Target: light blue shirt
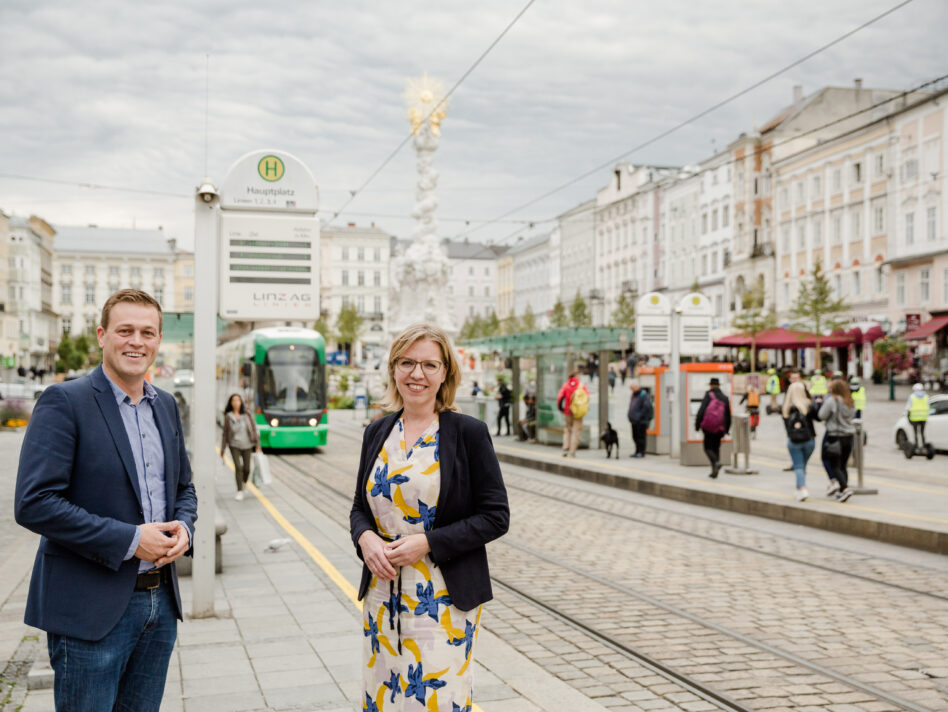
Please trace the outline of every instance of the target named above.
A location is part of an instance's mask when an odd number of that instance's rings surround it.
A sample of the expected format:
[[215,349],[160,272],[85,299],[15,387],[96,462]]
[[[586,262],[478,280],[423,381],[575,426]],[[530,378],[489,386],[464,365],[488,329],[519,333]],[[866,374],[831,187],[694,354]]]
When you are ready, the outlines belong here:
[[[155,419],[153,405],[157,397],[157,390],[149,383],[144,381],[144,394],[137,404],[133,404],[130,397],[110,379],[103,369],[115,397],[133,455],[141,498],[143,516],[146,523],[166,522],[167,510],[164,469],[164,455],[161,438]],[[134,555],[141,540],[141,529],[136,527],[135,534],[123,560],[130,560]],[[154,566],[153,562],[141,561],[139,568],[140,572],[151,570]]]

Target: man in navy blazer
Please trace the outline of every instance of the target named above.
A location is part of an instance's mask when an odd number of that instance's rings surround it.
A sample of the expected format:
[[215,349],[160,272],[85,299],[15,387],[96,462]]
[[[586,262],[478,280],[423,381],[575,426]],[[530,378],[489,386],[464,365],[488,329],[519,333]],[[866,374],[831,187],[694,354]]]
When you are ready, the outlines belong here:
[[41,535],[30,585],[24,622],[47,631],[57,710],[158,712],[181,609],[174,561],[189,550],[198,508],[175,398],[145,382],[146,373],[156,357],[161,338],[161,307],[150,295],[133,289],[113,293],[103,308],[97,335],[103,354],[102,365],[87,377],[48,387],[36,403],[21,450],[15,497],[15,517],[19,524]]

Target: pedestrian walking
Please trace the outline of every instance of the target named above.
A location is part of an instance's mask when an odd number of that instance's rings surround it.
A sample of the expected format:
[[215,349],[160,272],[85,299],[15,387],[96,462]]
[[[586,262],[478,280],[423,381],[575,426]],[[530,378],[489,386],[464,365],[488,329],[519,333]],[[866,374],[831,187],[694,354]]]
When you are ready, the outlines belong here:
[[720,390],[720,380],[716,377],[712,377],[709,382],[709,388],[702,401],[695,420],[695,429],[702,431],[704,440],[703,449],[708,458],[712,468],[709,477],[713,479],[717,477],[721,467],[720,458],[720,442],[729,431],[731,423],[730,405],[728,399]]
[[631,396],[628,411],[628,418],[630,422],[635,451],[630,457],[637,458],[644,458],[646,448],[647,430],[653,415],[653,407],[648,393],[643,389],[637,379],[633,379],[630,383]]
[[782,411],[787,437],[787,446],[793,465],[796,481],[796,500],[805,501],[809,495],[806,485],[806,465],[815,448],[816,431],[813,422],[813,402],[808,396],[805,385],[798,381],[789,385],[783,402]]
[[46,631],[56,711],[128,710],[158,712],[182,609],[174,561],[190,551],[198,507],[175,398],[145,381],[145,374],[154,362],[162,339],[161,305],[145,292],[129,289],[113,293],[104,305],[96,332],[103,362],[89,376],[49,386],[37,401],[22,445],[16,483],[14,513],[17,523],[41,535],[26,603],[25,623]]
[[925,430],[930,408],[929,398],[922,383],[915,383],[906,405],[908,412],[908,419],[913,428],[916,450],[924,448],[926,444],[925,437]]
[[619,375],[621,380],[621,383],[624,387],[628,374],[629,368],[628,363],[626,359],[621,359],[618,364]]
[[578,370],[574,370],[560,389],[557,399],[557,407],[564,416],[565,420],[563,434],[562,453],[564,457],[570,456],[574,458],[582,434],[583,418],[588,410],[589,400],[589,395],[585,385],[580,382],[580,374]]
[[746,407],[749,418],[749,425],[752,438],[756,439],[756,434],[760,420],[759,415],[760,395],[755,385],[749,384],[745,393],[739,402],[743,404],[746,403]]
[[482,390],[475,379],[472,386],[471,396],[478,396],[482,391]]
[[224,411],[220,452],[222,460],[225,450],[229,448],[234,466],[236,489],[235,500],[240,501],[244,499],[244,490],[250,475],[254,453],[259,447],[259,436],[252,415],[246,410],[243,400],[239,394],[235,393],[230,396]]
[[608,383],[611,397],[614,392],[616,381],[616,376],[615,369],[611,364],[608,369]]
[[398,701],[386,709],[419,710],[472,709],[474,648],[481,621],[481,605],[493,597],[485,545],[508,530],[509,510],[507,495],[487,424],[457,412],[453,401],[462,376],[448,336],[440,328],[419,324],[408,327],[393,342],[388,366],[389,384],[383,407],[393,412],[366,427],[350,519],[351,537],[364,564],[358,594],[364,605],[359,637],[363,639],[362,708],[381,709],[383,697]]
[[854,492],[848,485],[848,476],[846,464],[852,451],[855,429],[852,422],[855,414],[854,403],[847,383],[842,378],[830,380],[828,394],[819,409],[818,418],[825,423],[826,427],[822,444],[822,456],[830,478],[830,484],[827,490],[827,495],[832,496],[839,502],[846,502]]
[[498,402],[498,413],[496,423],[496,436],[501,436],[501,426],[502,422],[506,424],[506,435],[510,436],[511,432],[510,419],[509,415],[512,398],[511,392],[502,378],[498,376],[497,381],[498,390],[494,397]]

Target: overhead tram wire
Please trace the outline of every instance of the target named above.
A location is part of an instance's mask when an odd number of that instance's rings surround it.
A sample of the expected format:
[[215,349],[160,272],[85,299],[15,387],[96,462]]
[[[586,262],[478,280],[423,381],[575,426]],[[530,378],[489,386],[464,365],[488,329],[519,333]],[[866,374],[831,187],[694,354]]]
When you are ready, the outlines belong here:
[[819,54],[829,49],[882,19],[908,5],[915,0],[903,0],[896,5],[778,70],[740,91],[722,100],[634,147],[567,182],[523,204],[504,213],[496,218],[467,231],[464,235],[469,235],[502,219],[506,218],[612,166],[617,162],[659,141],[756,89]]
[[[755,158],[784,145],[848,120],[863,114],[871,112],[885,105],[902,100],[915,93],[948,80],[948,73],[922,83],[871,105],[825,123],[756,149],[743,158],[733,158],[688,174],[688,178],[697,177],[726,166],[732,166],[742,161]],[[557,217],[552,217],[541,220],[523,221],[529,222],[531,227],[555,221]],[[500,245],[522,231],[518,229],[497,240]],[[862,129],[865,125],[860,125],[851,130],[855,131]],[[580,224],[588,221],[571,221],[571,224]],[[832,140],[840,138],[846,133],[833,136]],[[946,176],[943,172],[937,180],[944,180]],[[508,222],[504,219],[497,219],[496,223]]]
[[[455,83],[422,121],[427,121],[433,113],[437,111],[479,65],[519,20],[536,0],[529,0],[520,11]],[[337,219],[355,199],[394,158],[411,139],[414,134],[410,132],[389,155],[356,190],[352,191],[350,196],[343,205],[334,212],[332,219]]]

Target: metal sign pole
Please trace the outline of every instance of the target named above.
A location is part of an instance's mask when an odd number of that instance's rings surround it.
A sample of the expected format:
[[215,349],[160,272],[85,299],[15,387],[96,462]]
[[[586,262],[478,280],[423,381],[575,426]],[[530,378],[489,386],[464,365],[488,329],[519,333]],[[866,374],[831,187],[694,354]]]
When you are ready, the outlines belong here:
[[671,314],[671,359],[669,384],[667,390],[669,395],[668,401],[671,406],[671,432],[670,457],[679,459],[681,452],[681,445],[680,440],[682,429],[684,425],[683,418],[688,417],[686,404],[682,402],[680,383],[680,352],[679,323],[681,316],[680,309],[674,308]]
[[214,617],[215,537],[216,504],[215,499],[215,470],[218,462],[214,448],[215,436],[216,375],[215,370],[218,275],[217,252],[218,230],[218,194],[212,183],[205,179],[197,192],[195,207],[195,272],[198,277],[195,281],[194,350],[194,394],[191,412],[193,451],[191,460],[199,506],[199,516],[195,527],[194,558],[192,569],[192,617],[197,618]]

